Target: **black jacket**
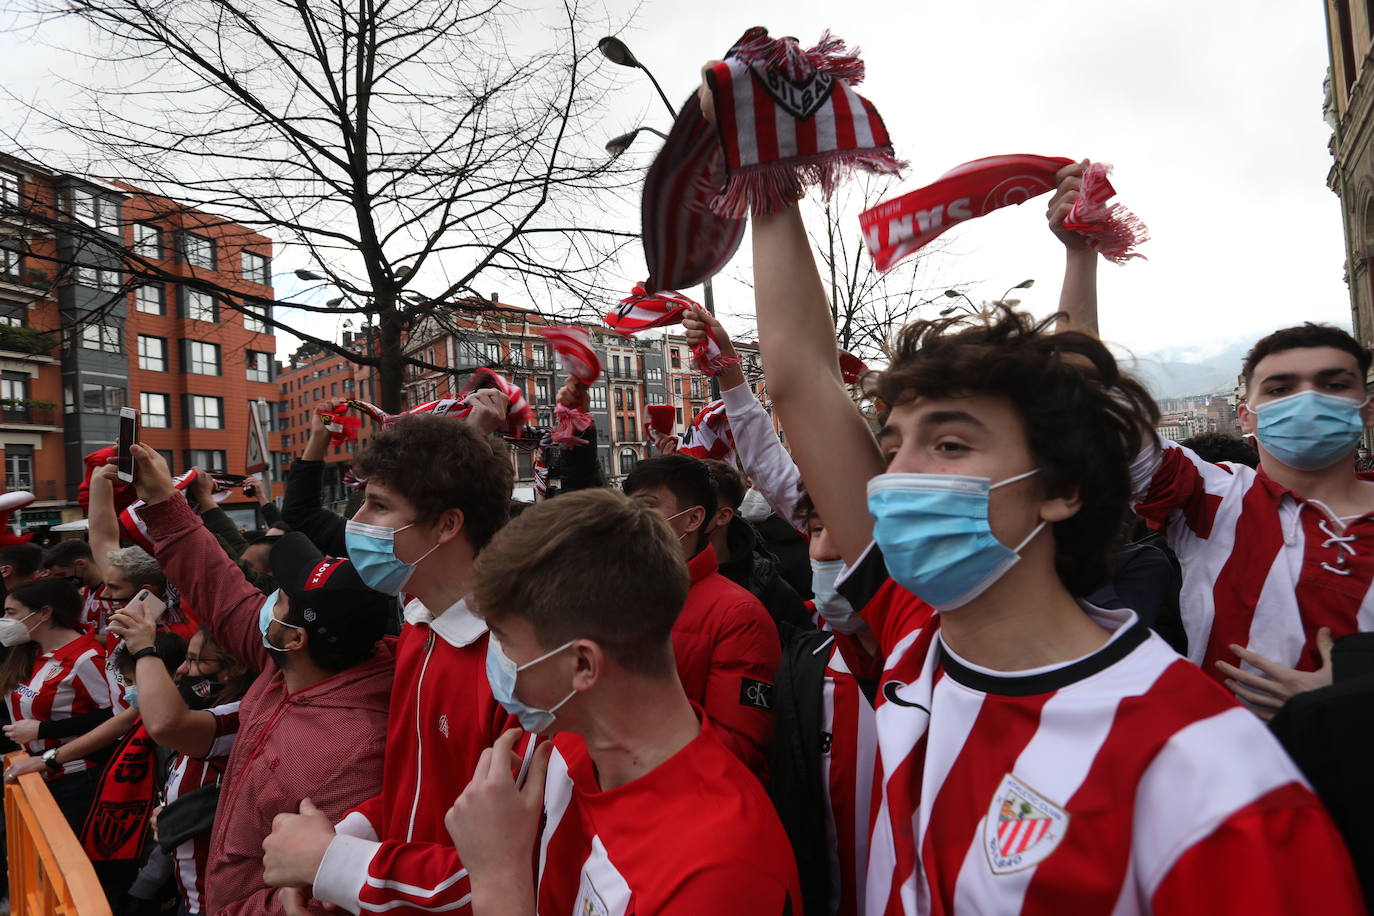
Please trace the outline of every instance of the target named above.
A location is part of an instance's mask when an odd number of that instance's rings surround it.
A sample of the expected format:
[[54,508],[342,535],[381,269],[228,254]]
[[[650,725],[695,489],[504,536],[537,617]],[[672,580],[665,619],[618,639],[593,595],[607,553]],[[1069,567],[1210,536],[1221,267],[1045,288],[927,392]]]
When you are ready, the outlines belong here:
[[744,519],[737,517],[731,520],[727,533],[729,560],[720,564],[719,571],[722,575],[751,592],[765,607],[775,623],[786,623],[803,628],[812,626],[804,603],[797,593],[780,575],[776,558],[768,552],[754,528]]

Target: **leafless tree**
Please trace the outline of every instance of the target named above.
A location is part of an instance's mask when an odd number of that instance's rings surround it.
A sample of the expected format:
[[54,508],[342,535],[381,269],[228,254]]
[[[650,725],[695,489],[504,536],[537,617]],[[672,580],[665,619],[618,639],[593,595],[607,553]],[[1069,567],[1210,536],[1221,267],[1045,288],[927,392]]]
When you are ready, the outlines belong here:
[[[595,37],[617,28],[571,0],[546,13],[493,0],[327,0],[315,3],[268,0],[33,0],[37,34],[51,18],[78,17],[97,38],[95,50],[83,52],[99,77],[73,87],[82,103],[43,110],[41,121],[87,153],[72,171],[129,183],[176,206],[223,218],[270,239],[311,267],[336,294],[324,305],[261,299],[205,276],[173,274],[128,249],[119,253],[129,283],[167,279],[212,291],[223,303],[377,371],[381,407],[400,409],[405,331],[440,305],[487,300],[477,289],[517,286],[547,315],[572,319],[611,291],[616,256],[638,233],[597,224],[597,194],[625,192],[638,181],[638,171],[606,157],[594,133],[608,84],[599,73]],[[364,354],[283,322],[277,311],[286,308],[352,317],[376,343]]]

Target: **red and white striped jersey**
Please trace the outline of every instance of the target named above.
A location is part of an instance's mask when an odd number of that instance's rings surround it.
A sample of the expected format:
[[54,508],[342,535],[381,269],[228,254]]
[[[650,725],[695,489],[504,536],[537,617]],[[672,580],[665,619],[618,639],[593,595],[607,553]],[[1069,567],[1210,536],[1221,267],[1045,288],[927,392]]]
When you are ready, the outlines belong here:
[[864,912],[864,895],[875,759],[877,743],[874,711],[836,643],[832,643],[822,685],[822,782],[826,802],[827,835],[831,856],[829,913],[835,916],[856,916]]
[[88,628],[96,635],[106,634],[110,617],[123,603],[105,596],[105,583],[101,583],[93,588],[87,586],[83,590],[83,601],[81,617],[82,625]]
[[1206,462],[1190,450],[1165,439],[1162,450],[1146,450],[1132,466],[1137,514],[1163,529],[1184,570],[1180,607],[1187,637],[1189,658],[1217,681],[1225,680],[1214,664],[1218,659],[1237,662],[1228,645],[1236,643],[1289,667],[1312,671],[1321,666],[1315,633],[1326,625],[1337,639],[1352,632],[1374,630],[1374,515],[1340,520],[1320,501],[1308,500],[1274,482],[1263,473],[1239,464]]
[[[939,639],[939,618],[882,645],[887,660],[876,711],[880,790],[870,842],[866,906],[868,916],[969,913],[1032,914],[1065,912],[1067,900],[1075,914],[1364,912],[1349,857],[1329,818],[1283,750],[1258,720],[1126,611],[1107,611],[1084,604],[1084,610],[1112,634],[1101,649],[1068,663],[1013,673],[991,671],[959,658]],[[839,588],[878,633],[894,633],[883,625],[886,573],[881,552],[872,546]]]
[[568,733],[556,735],[545,786],[545,823],[539,846],[538,912],[553,916],[629,916],[746,913],[752,916],[779,916],[801,912],[799,884],[791,847],[769,799],[758,780],[720,740],[713,725],[703,716],[700,734],[670,759],[628,784],[604,791],[599,788],[591,759],[580,736]]
[[[164,806],[201,787],[218,783],[223,775],[237,730],[238,701],[208,709],[216,718],[216,735],[209,754],[200,759],[178,754],[171,767],[164,793]],[[173,869],[183,903],[189,913],[198,914],[205,912],[204,877],[210,849],[211,832],[208,830],[181,843],[172,851]]]
[[[110,706],[110,698],[104,672],[105,650],[90,634],[82,634],[56,650],[40,654],[35,661],[30,679],[19,683],[7,697],[11,720],[33,719],[41,722],[65,719]],[[66,743],[74,738],[40,739],[27,743],[26,748],[32,756]],[[88,759],[69,761],[64,767],[65,774],[85,771],[91,764]]]

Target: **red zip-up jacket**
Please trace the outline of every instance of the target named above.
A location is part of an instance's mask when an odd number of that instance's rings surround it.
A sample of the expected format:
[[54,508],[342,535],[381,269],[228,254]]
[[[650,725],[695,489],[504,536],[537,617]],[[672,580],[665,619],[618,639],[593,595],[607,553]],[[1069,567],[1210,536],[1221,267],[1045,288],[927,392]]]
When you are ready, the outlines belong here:
[[301,800],[308,797],[333,821],[374,794],[382,779],[389,700],[395,664],[393,640],[381,641],[373,658],[310,687],[288,695],[282,673],[262,643],[257,619],[265,596],[248,582],[182,498],[175,497],[144,508],[141,515],[153,540],[155,555],[166,573],[197,608],[201,621],[225,650],[262,671],[240,703],[238,732],[222,785],[206,872],[206,913],[216,916],[251,916],[282,912],[276,891],[263,883],[262,844],[277,813],[298,811]]
[[381,794],[355,808],[335,827],[338,835],[328,849],[314,880],[314,896],[353,911],[383,911],[395,915],[430,913],[451,865],[444,864],[435,878],[435,863],[456,861],[456,853],[442,819],[469,781],[482,751],[491,745],[512,720],[492,695],[485,671],[487,628],[461,600],[435,619],[418,599],[405,607],[406,624],[400,636]]
[[715,551],[709,545],[688,561],[691,584],[686,602],[674,626],[672,636],[679,677],[688,698],[701,706],[711,719],[722,742],[755,773],[765,779],[768,752],[773,730],[773,717],[770,705],[773,680],[781,660],[781,647],[776,628],[765,608],[750,592],[720,575]]

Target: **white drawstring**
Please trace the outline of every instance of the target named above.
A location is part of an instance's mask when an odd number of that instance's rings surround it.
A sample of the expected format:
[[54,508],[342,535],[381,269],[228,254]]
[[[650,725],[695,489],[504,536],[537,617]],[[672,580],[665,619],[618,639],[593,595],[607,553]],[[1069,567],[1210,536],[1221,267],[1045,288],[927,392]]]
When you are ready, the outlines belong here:
[[1322,544],[1323,549],[1329,547],[1333,544],[1338,544],[1340,549],[1344,549],[1347,553],[1353,556],[1357,551],[1350,544],[1356,540],[1356,536],[1352,534],[1340,536],[1336,535],[1328,526],[1326,520],[1322,520],[1319,524],[1319,528],[1329,536]]

